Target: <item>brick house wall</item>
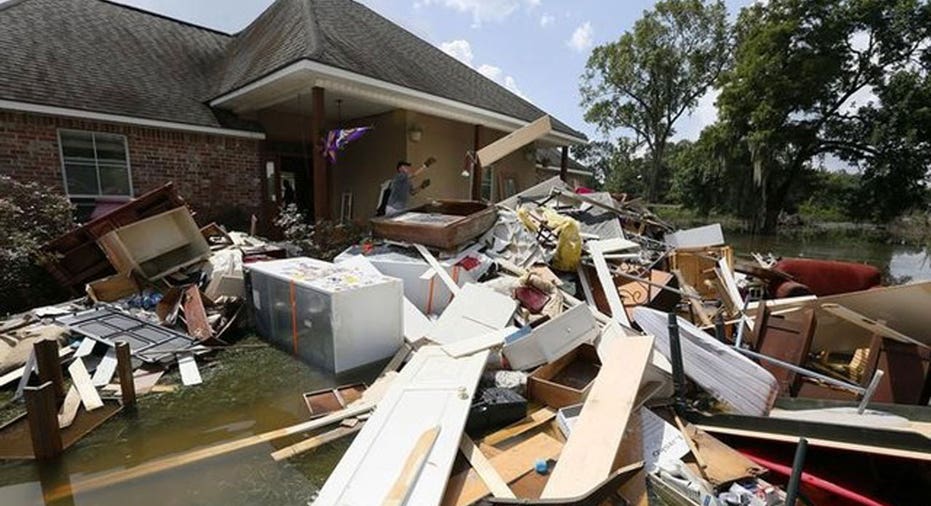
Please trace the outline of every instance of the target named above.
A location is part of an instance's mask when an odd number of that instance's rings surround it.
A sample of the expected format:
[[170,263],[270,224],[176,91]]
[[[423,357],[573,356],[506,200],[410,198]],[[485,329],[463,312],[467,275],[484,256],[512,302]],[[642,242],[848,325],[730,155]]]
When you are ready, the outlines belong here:
[[172,181],[179,192],[198,214],[198,222],[203,223],[215,220],[230,225],[243,225],[253,213],[260,215],[262,195],[260,173],[262,140],[195,133],[43,115],[0,111],[0,173],[22,181],[34,181],[65,193],[57,132],[59,128],[121,134],[126,136],[134,194],[138,195]]

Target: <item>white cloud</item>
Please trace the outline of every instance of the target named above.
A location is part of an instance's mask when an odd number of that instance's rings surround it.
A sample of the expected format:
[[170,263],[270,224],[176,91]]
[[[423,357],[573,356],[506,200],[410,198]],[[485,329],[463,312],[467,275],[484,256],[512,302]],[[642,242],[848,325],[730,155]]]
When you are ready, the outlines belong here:
[[552,15],[547,13],[544,13],[540,18],[540,25],[543,29],[550,25],[555,21],[555,16]]
[[463,63],[475,69],[475,70],[489,79],[503,86],[510,91],[529,101],[529,99],[519,88],[514,77],[505,73],[501,68],[487,63],[484,63],[476,67],[474,64],[474,54],[470,42],[462,39],[444,42],[439,45],[440,49]]
[[440,43],[440,49],[468,66],[472,66],[474,57],[470,43],[465,40],[460,39],[447,42]]
[[569,47],[578,52],[583,52],[592,47],[593,45],[593,30],[591,22],[586,21],[575,30],[567,43]]
[[532,8],[539,6],[541,0],[417,0],[414,4],[415,8],[433,5],[440,5],[451,8],[463,13],[468,13],[472,15],[474,25],[478,26],[487,21],[502,21],[516,11],[523,5]]

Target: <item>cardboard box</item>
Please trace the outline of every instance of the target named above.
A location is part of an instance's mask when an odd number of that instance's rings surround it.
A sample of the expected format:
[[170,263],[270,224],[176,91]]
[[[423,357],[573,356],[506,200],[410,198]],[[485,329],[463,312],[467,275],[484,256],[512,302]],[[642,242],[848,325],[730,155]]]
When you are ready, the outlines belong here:
[[601,364],[595,347],[588,344],[583,344],[559,359],[537,369],[529,376],[527,386],[528,398],[532,401],[544,404],[555,409],[561,408],[584,402],[599,371]]

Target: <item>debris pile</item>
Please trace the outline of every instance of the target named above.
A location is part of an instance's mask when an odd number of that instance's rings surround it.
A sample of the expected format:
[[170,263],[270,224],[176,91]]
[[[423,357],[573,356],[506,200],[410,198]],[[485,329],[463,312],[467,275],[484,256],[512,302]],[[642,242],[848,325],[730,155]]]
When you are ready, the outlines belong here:
[[674,504],[777,506],[803,497],[816,504],[878,504],[883,483],[855,474],[837,476],[818,467],[824,456],[844,452],[847,458],[880,457],[897,469],[931,461],[929,345],[931,282],[881,288],[869,267],[832,262],[828,265],[735,254],[718,225],[675,231],[638,201],[606,193],[576,193],[555,177],[493,206],[472,202],[441,201],[373,222],[374,237],[341,253],[333,261],[287,256],[283,248],[212,225],[199,230],[169,190],[157,205],[138,206],[105,223],[94,223],[49,247],[62,254],[52,271],[69,286],[87,285],[87,300],[33,312],[21,326],[21,342],[47,335],[66,343],[62,330],[86,339],[61,349],[77,389],[63,404],[94,404],[95,386],[107,387],[127,351],[137,366],[135,384],[155,385],[159,369],[177,362],[186,384],[197,382],[197,359],[213,346],[224,346],[223,333],[246,312],[264,340],[336,376],[366,365],[387,362],[378,378],[306,393],[307,422],[150,463],[74,485],[88,489],[277,440],[275,461],[292,458],[351,434],[354,440],[314,500],[321,505],[408,504],[412,505],[648,503],[647,488]]
[[244,319],[244,264],[287,255],[284,249],[241,233],[229,233],[213,222],[200,229],[182,199],[170,183],[125,204],[46,245],[47,268],[62,285],[83,296],[66,303],[36,309],[7,319],[0,326],[0,389],[15,386],[14,401],[24,400],[25,412],[0,426],[0,452],[0,458],[52,458],[122,409],[135,403],[137,395],[174,390],[178,385],[159,385],[165,372],[177,366],[184,387],[203,382],[196,361],[208,359],[212,351],[228,344],[223,337]]

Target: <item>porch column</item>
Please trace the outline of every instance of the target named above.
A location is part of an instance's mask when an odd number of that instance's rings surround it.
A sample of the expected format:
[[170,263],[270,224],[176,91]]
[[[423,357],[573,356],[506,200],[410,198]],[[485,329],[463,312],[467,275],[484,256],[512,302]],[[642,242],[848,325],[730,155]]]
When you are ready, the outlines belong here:
[[[483,173],[482,167],[477,163],[475,163],[472,168],[472,176],[471,199],[476,201],[481,200],[482,183]],[[481,140],[483,128],[482,125],[475,125],[474,130],[474,134],[473,153],[477,153],[482,148]]]
[[568,176],[568,163],[569,157],[568,153],[569,149],[568,146],[563,146],[561,149],[560,179],[565,182]]
[[313,87],[312,92],[313,109],[311,133],[313,149],[313,165],[312,172],[314,207],[314,220],[330,219],[329,190],[329,185],[326,160],[323,151],[325,133],[324,128],[325,115],[324,88],[318,87]]

